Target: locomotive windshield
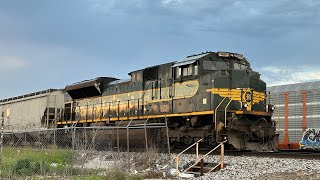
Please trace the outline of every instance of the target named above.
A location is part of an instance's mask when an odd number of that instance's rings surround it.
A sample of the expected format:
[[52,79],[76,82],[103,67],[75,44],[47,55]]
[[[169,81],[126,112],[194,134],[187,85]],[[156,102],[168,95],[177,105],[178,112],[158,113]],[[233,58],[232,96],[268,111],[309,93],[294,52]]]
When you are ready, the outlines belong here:
[[[203,69],[206,70],[226,70],[231,69],[242,70],[246,70],[248,69],[248,65],[241,62],[235,62],[233,63],[232,61],[228,62],[224,61],[218,61],[204,60],[203,63]],[[233,68],[229,66],[233,64]]]
[[235,62],[234,65],[234,69],[244,70],[248,69],[248,66],[246,64]]

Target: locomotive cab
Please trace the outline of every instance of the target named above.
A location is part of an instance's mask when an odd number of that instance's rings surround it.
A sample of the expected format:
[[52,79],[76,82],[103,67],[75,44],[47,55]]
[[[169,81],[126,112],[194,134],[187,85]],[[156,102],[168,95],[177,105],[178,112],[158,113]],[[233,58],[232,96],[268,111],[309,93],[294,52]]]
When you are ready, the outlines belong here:
[[[219,52],[215,53],[208,52],[190,56],[185,60],[172,65],[175,70],[175,81],[187,81],[193,78],[197,79],[200,85],[196,98],[192,97],[192,103],[196,102],[197,108],[212,112],[212,115],[191,116],[186,117],[185,121],[192,120],[189,124],[185,123],[184,128],[196,134],[197,130],[190,127],[195,124],[199,127],[203,128],[203,134],[206,134],[208,138],[205,138],[205,144],[210,144],[214,145],[226,139],[228,139],[230,145],[236,149],[256,150],[260,151],[267,150],[276,150],[275,123],[271,120],[272,111],[266,110],[266,83],[260,79],[260,74],[251,69],[249,61],[241,54],[225,52]],[[183,137],[189,137],[186,135],[179,134]],[[196,112],[196,109],[191,110]]]

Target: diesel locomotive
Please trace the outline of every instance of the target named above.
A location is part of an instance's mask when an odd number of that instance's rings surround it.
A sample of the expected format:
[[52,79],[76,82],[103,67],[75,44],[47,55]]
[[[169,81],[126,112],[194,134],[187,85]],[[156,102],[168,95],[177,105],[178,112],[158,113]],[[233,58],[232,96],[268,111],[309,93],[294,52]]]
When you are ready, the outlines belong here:
[[[259,73],[251,69],[249,61],[242,54],[226,52],[204,52],[204,53],[188,56],[181,61],[176,61],[137,70],[129,73],[130,79],[122,80],[111,77],[102,77],[69,85],[64,88],[67,93],[64,113],[57,123],[57,127],[76,126],[86,127],[91,126],[114,126],[138,123],[148,122],[153,123],[167,122],[169,140],[172,147],[187,146],[202,138],[202,145],[213,146],[227,139],[229,148],[241,150],[254,150],[259,151],[276,149],[277,140],[275,123],[271,118],[275,106],[267,104],[266,83],[260,77]],[[167,138],[165,128],[159,128],[156,134],[155,141],[161,142]]]

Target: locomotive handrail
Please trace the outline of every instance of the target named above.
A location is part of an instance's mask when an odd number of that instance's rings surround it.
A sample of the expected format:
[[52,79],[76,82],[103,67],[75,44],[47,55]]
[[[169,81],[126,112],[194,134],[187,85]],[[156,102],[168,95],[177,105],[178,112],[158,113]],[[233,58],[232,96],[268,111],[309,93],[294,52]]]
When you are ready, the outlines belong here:
[[225,122],[224,126],[226,127],[227,125],[227,109],[233,99],[235,95],[236,94],[234,94],[228,103],[225,108]]
[[196,159],[198,159],[199,155],[199,149],[198,151],[199,147],[199,142],[200,142],[203,140],[201,139],[199,140],[187,148],[177,155],[175,159],[176,161],[176,176],[179,176],[179,157],[185,152],[191,148],[196,145]]
[[215,112],[214,117],[215,130],[217,130],[217,111],[218,109],[227,97],[226,97],[222,99],[216,108],[214,112]]

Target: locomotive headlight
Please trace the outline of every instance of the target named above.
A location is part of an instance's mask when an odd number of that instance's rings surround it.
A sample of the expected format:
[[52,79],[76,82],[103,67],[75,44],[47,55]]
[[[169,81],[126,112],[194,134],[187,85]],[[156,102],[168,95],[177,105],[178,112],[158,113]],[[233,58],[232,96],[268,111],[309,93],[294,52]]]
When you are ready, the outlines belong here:
[[268,104],[268,112],[273,112],[276,108],[276,106],[272,104]]
[[230,55],[230,53],[226,52],[218,52],[218,56],[221,57],[229,57]]
[[245,101],[242,105],[245,110],[248,106],[248,105]]

